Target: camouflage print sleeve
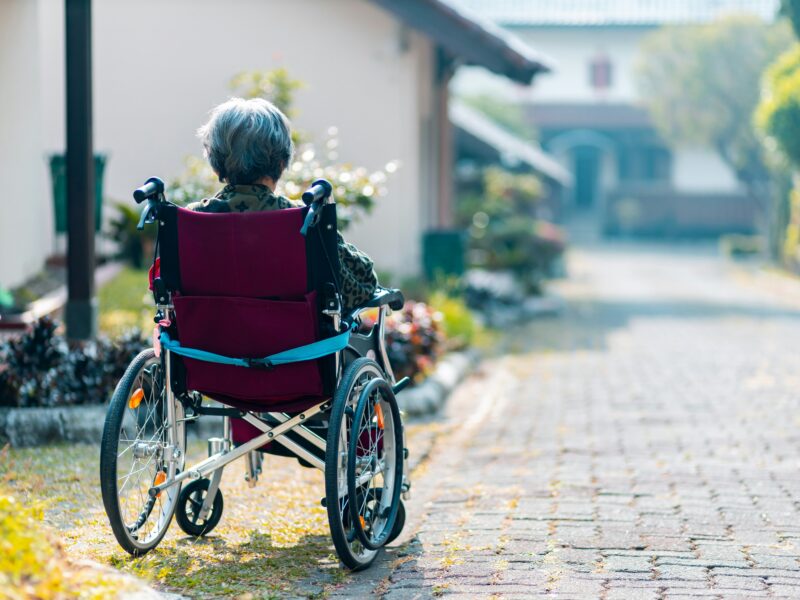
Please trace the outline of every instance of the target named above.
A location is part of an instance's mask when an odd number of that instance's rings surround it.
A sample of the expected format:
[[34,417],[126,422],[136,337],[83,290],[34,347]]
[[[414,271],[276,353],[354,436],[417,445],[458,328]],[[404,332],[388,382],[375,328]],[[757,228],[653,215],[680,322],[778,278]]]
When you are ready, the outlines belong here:
[[374,271],[374,264],[367,254],[361,251],[353,245],[344,241],[340,233],[338,237],[338,250],[341,266],[342,290],[344,309],[351,309],[361,304],[372,297],[378,284],[377,277]]

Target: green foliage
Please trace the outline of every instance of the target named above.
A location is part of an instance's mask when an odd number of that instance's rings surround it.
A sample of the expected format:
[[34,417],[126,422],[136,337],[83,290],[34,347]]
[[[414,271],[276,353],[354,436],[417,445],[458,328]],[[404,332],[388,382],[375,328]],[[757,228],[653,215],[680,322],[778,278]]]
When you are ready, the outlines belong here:
[[780,11],[782,15],[788,18],[796,37],[800,38],[800,0],[781,0],[781,7]]
[[[67,598],[77,598],[92,600],[121,597],[139,590],[132,589],[131,582],[115,574],[110,574],[86,564],[78,565],[71,564],[53,532],[44,523],[44,502],[32,501],[30,497],[17,498],[7,491],[5,485],[0,484],[0,597],[12,600],[61,600]],[[0,452],[0,467],[4,467],[9,461],[7,448]]]
[[[319,144],[306,140],[309,136],[297,130],[293,130],[293,138],[297,147],[292,164],[287,168],[278,184],[276,192],[292,200],[300,200],[302,193],[317,178],[326,178],[333,184],[338,207],[339,227],[344,230],[353,222],[370,213],[374,207],[375,199],[386,194],[386,181],[400,166],[397,161],[390,161],[381,169],[370,171],[363,167],[338,162],[338,128],[330,127],[324,140]],[[272,102],[288,115],[293,115],[294,93],[304,86],[302,82],[290,78],[288,72],[283,68],[270,71],[249,71],[238,74],[231,81],[232,90],[246,98],[262,97]],[[217,176],[204,159],[194,156],[186,158],[186,170],[170,184],[169,196],[172,201],[182,205],[214,195],[221,185]]]
[[667,27],[657,30],[644,41],[637,79],[642,96],[659,131],[668,142],[676,145],[697,144],[714,148],[746,186],[769,178],[761,143],[752,124],[752,114],[758,102],[761,74],[768,63],[789,45],[789,31],[784,25],[767,25],[754,17],[729,17],[707,25],[686,27]]
[[464,103],[483,113],[497,124],[519,138],[530,141],[536,140],[538,136],[535,128],[528,122],[520,105],[515,103],[505,102],[492,95],[481,94],[477,95],[470,95],[460,98]]
[[117,202],[114,206],[118,212],[116,218],[111,221],[110,237],[118,244],[118,256],[136,268],[142,268],[145,263],[152,260],[152,256],[148,256],[148,251],[152,249],[157,231],[154,227],[146,227],[142,230],[136,229],[140,218],[140,208],[126,203]]
[[549,275],[555,260],[563,252],[564,242],[563,235],[557,227],[537,218],[537,209],[541,200],[542,186],[538,178],[533,175],[512,173],[496,167],[486,169],[481,193],[463,194],[458,200],[457,216],[458,224],[468,229],[471,266],[495,270],[507,270],[513,272],[528,292],[538,292],[543,279]]
[[98,290],[99,324],[101,333],[114,337],[122,335],[132,329],[140,329],[145,332],[153,330],[153,315],[155,311],[152,293],[148,289],[148,274],[146,270],[140,270],[132,268],[125,268]]
[[796,44],[793,48],[782,55],[767,71],[764,82],[762,99],[755,114],[755,120],[758,126],[768,137],[768,141],[775,144],[780,151],[796,168],[800,166],[800,44]]
[[796,186],[791,191],[789,195],[790,213],[789,221],[786,228],[786,233],[783,250],[783,257],[786,264],[796,270],[800,267],[800,189]]
[[42,506],[38,504],[22,504],[10,495],[0,494],[0,588],[20,588],[26,585],[46,593],[48,588],[55,592],[60,591],[58,572],[53,574],[48,567],[53,558],[54,552],[47,539],[39,530],[43,515]]
[[279,68],[269,71],[262,71],[258,70],[241,72],[233,77],[230,82],[230,87],[236,95],[246,98],[264,98],[270,101],[289,117],[293,116],[293,103],[295,91],[304,88],[304,83],[299,80],[292,79],[285,68]]
[[441,316],[441,326],[446,339],[447,346],[451,348],[463,348],[473,345],[478,337],[482,332],[482,328],[461,297],[450,295],[443,291],[437,290],[429,297],[428,302]]
[[57,331],[58,324],[46,317],[36,322],[29,332],[0,344],[0,406],[22,407],[61,406],[84,404],[101,404],[107,401],[128,364],[145,346],[139,330],[135,330],[111,342],[107,337],[84,343],[69,343]]

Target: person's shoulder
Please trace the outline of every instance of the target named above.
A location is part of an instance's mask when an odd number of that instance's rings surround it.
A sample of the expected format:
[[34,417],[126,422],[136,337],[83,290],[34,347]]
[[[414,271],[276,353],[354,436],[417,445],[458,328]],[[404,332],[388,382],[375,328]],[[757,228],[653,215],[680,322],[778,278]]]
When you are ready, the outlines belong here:
[[191,203],[186,206],[186,209],[197,212],[210,213],[227,213],[232,211],[228,201],[220,198],[215,197],[213,198],[207,198],[200,201]]
[[278,209],[301,208],[305,205],[301,202],[293,201],[282,195],[274,193],[270,193],[266,200],[270,205],[271,208]]

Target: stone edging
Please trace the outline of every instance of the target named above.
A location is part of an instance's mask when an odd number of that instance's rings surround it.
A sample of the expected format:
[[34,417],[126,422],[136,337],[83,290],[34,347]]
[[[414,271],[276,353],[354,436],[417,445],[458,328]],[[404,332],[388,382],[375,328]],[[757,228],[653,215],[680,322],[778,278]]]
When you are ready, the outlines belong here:
[[[49,408],[0,408],[0,447],[8,443],[13,447],[28,447],[65,442],[74,443],[78,442],[100,444],[107,408],[106,404]],[[431,415],[440,409],[449,394],[476,362],[477,354],[473,352],[456,352],[445,355],[438,363],[432,375],[420,384],[402,391],[398,396],[399,407],[410,416]],[[201,428],[194,433],[202,438],[221,434],[221,422],[219,418],[208,417],[200,421]]]
[[100,444],[107,406],[106,404],[49,408],[0,408],[0,446],[7,443],[14,447],[28,447],[63,442],[86,442]]

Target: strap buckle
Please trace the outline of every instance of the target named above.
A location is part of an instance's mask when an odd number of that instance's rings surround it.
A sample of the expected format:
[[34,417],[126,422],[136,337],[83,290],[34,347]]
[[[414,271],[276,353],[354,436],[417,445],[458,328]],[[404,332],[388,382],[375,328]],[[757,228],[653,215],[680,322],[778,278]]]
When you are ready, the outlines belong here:
[[245,358],[244,360],[248,368],[252,368],[269,371],[273,370],[275,366],[272,362],[265,358]]

